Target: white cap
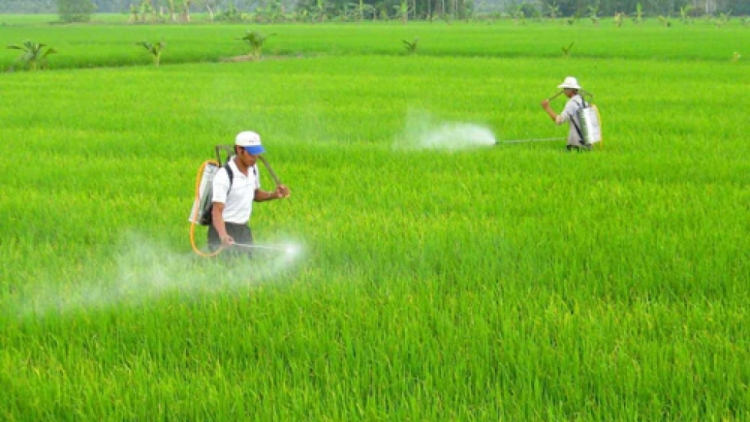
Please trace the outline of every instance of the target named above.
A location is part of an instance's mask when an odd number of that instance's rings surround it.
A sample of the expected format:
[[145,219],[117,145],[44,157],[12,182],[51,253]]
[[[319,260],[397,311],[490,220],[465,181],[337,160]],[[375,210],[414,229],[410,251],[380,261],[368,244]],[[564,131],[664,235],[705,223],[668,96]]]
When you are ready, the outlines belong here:
[[558,88],[565,89],[572,89],[579,90],[583,88],[578,84],[578,80],[574,77],[570,77],[570,76],[565,78],[564,82],[562,84],[558,85]]
[[241,146],[249,153],[253,155],[258,155],[266,151],[261,144],[261,139],[259,135],[255,132],[251,131],[244,131],[237,134],[235,141],[235,145]]

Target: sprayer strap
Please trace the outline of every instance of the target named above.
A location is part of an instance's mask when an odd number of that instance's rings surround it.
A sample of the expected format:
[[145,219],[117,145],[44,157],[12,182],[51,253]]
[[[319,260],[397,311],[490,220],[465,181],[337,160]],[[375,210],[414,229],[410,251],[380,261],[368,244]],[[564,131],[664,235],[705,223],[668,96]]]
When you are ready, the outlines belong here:
[[227,196],[231,190],[232,185],[233,181],[233,172],[229,164],[229,162],[227,162],[224,166],[225,169],[227,173],[229,181],[229,188],[227,191]]

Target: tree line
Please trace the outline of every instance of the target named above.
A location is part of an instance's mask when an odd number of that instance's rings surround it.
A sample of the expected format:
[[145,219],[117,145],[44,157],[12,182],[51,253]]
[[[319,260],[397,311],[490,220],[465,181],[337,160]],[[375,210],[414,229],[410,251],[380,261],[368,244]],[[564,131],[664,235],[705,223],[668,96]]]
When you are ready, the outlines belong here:
[[750,1],[746,0],[297,0],[47,0],[0,0],[0,13],[58,13],[62,21],[86,21],[95,13],[119,13],[128,15],[131,21],[163,21],[182,22],[191,20],[190,13],[208,13],[210,19],[221,20],[242,20],[251,14],[263,16],[263,20],[277,21],[287,19],[317,21],[333,19],[343,20],[380,19],[419,19],[423,20],[444,19],[469,19],[483,17],[505,17],[546,18],[634,15],[638,13],[646,17],[690,15],[694,17],[709,15],[750,15]]

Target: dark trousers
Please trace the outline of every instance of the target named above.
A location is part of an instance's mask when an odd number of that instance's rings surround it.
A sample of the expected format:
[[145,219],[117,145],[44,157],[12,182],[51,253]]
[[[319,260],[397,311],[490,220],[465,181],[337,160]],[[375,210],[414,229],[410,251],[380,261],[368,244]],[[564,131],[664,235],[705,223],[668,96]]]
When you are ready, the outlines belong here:
[[[253,245],[253,238],[251,228],[246,224],[241,224],[225,223],[227,234],[233,238],[235,243],[243,245]],[[213,225],[210,225],[208,231],[208,245],[210,250],[213,251],[217,250],[221,245],[221,240],[216,230]],[[238,246],[231,249],[240,250],[249,255],[252,249]]]

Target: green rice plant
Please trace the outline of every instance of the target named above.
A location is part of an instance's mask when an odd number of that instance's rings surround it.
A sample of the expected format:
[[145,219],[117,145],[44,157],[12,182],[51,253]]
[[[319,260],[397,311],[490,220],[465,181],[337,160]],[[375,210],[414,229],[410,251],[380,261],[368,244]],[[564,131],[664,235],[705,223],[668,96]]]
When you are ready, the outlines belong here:
[[146,41],[142,41],[135,44],[143,47],[152,55],[152,59],[155,66],[160,66],[160,62],[162,53],[166,46],[166,43],[160,41],[154,44]]
[[668,28],[669,27],[671,27],[671,22],[669,18],[669,16],[664,16],[660,15],[658,18],[661,25]]
[[[517,29],[512,19],[504,19],[491,26],[494,32],[457,20],[447,32],[445,27],[414,21],[405,27],[397,22],[377,22],[390,30],[392,36],[385,39],[377,38],[381,29],[372,24],[358,26],[315,23],[321,30],[311,31],[312,24],[284,25],[284,45],[275,52],[280,56],[317,55],[334,48],[338,53],[357,54],[400,55],[404,50],[394,49],[393,38],[411,40],[417,30],[421,38],[439,39],[439,43],[431,44],[430,54],[440,56],[463,55],[485,55],[489,57],[523,56],[548,57],[561,54],[559,40],[565,38],[580,44],[577,39],[571,39],[568,29],[552,22],[535,23],[535,39],[526,39]],[[169,64],[181,64],[195,62],[222,62],[228,57],[245,56],[248,52],[241,43],[225,42],[237,38],[237,28],[231,25],[194,24],[190,25],[127,25],[106,23],[84,26],[40,25],[36,17],[36,24],[12,25],[4,27],[0,34],[0,45],[12,44],[17,39],[49,37],[55,39],[55,50],[66,51],[65,55],[56,54],[49,65],[57,69],[130,66],[140,64],[142,57],[136,51],[122,48],[121,40],[134,36],[136,40],[183,39],[185,44],[169,42]],[[620,36],[631,41],[612,48],[613,31],[589,32],[598,29],[589,25],[578,29],[576,37],[586,37],[586,49],[577,52],[577,57],[597,57],[606,58],[629,57],[636,59],[703,60],[726,62],[731,52],[726,52],[726,45],[735,45],[740,27],[724,31],[715,31],[711,25],[694,25],[676,34],[665,33],[655,18],[638,27],[626,26],[619,28]],[[9,68],[17,57],[12,54],[0,55],[0,67]],[[277,25],[267,31],[277,32]],[[649,48],[643,48],[644,43],[649,43]]]
[[419,37],[416,37],[410,42],[406,40],[402,40],[404,47],[406,50],[407,54],[414,54],[416,53],[419,41]]
[[256,60],[261,58],[263,46],[269,37],[276,34],[265,35],[257,31],[252,31],[248,30],[242,38],[238,38],[248,44],[250,48],[250,52],[249,56]]
[[24,53],[17,59],[17,62],[21,62],[23,66],[31,71],[35,71],[38,69],[45,69],[48,65],[47,57],[51,54],[58,53],[54,48],[48,47],[44,44],[29,40],[28,40],[19,45],[10,45],[6,47],[10,49],[20,50]]
[[[4,75],[0,159],[9,172],[2,172],[0,314],[1,416],[6,420],[179,420],[649,421],[654,420],[747,420],[749,368],[747,262],[748,146],[744,122],[750,101],[744,96],[746,64],[727,65],[726,45],[735,46],[741,29],[696,25],[666,32],[655,19],[638,27],[584,26],[575,29],[550,23],[518,28],[508,19],[491,26],[409,23],[283,25],[290,51],[307,53],[308,58],[261,61],[250,67],[210,60],[238,46],[223,47],[237,27],[199,24],[156,29],[146,25],[3,27],[0,41],[44,33],[77,53],[56,58],[55,71]],[[198,166],[243,128],[261,132],[269,161],[293,192],[292,198],[254,206],[252,230],[259,245],[296,240],[305,252],[291,262],[267,252],[250,261],[193,256],[186,226]],[[570,72],[595,96],[603,118],[605,145],[589,154],[565,154],[564,141],[447,149],[473,138],[455,124],[483,125],[498,140],[567,135],[567,128],[552,124],[537,104]],[[125,35],[152,39],[167,30],[177,63],[155,72],[143,66],[111,66],[139,60],[115,51]],[[406,61],[391,40],[411,38],[415,32],[440,41]],[[587,45],[560,70],[560,39]],[[26,166],[43,150],[45,166]],[[274,185],[260,165],[262,188]],[[78,45],[94,36],[103,45]],[[692,93],[675,100],[674,92]]]
[[733,53],[731,61],[733,62],[737,62],[740,60],[741,56],[741,54],[740,53],[735,51]]

